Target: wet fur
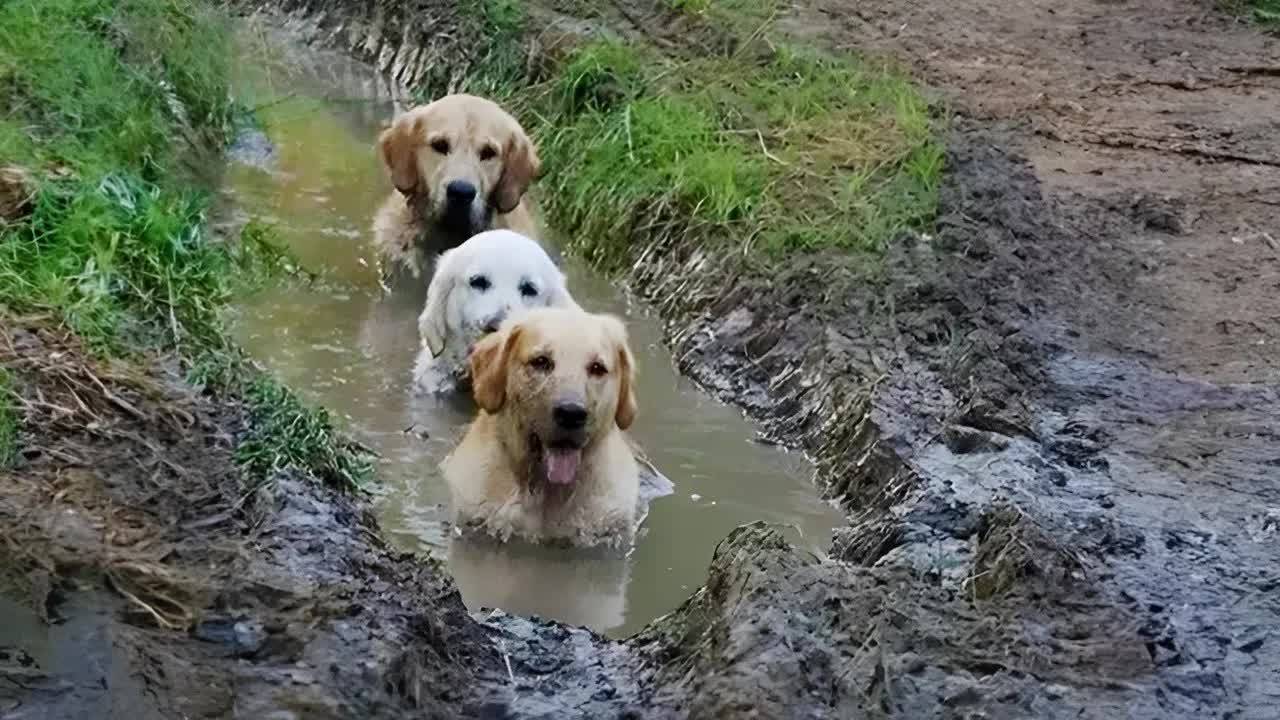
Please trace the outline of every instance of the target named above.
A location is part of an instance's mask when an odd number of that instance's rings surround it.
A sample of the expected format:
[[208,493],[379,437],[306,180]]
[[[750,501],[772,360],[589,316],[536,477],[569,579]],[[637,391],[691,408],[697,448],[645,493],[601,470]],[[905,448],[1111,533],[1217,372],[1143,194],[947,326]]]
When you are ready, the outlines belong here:
[[[526,311],[477,344],[471,355],[472,380],[479,413],[456,449],[441,463],[444,477],[451,490],[456,524],[480,529],[502,540],[516,536],[534,542],[566,542],[579,545],[628,544],[635,532],[640,469],[625,431],[635,418],[634,363],[623,324],[613,316],[594,315],[573,309],[543,309]],[[552,407],[562,392],[579,392],[583,387],[590,418],[575,483],[555,487],[538,476],[538,452],[529,435],[548,432]],[[528,356],[545,351],[557,359],[557,371],[543,376],[527,369]],[[583,368],[593,355],[606,359],[611,370],[604,380],[591,380]]]
[[[490,229],[509,229],[536,239],[538,227],[525,194],[542,168],[534,145],[517,121],[492,101],[458,93],[402,113],[378,136],[377,152],[395,189],[376,213],[373,223],[373,234],[384,276],[402,270],[420,278],[430,257],[457,246],[476,233]],[[443,224],[445,185],[454,180],[466,180],[478,189],[474,226],[452,227]],[[448,144],[448,152],[443,154],[432,147],[438,140]],[[482,158],[481,151],[488,149],[496,153],[492,159]]]

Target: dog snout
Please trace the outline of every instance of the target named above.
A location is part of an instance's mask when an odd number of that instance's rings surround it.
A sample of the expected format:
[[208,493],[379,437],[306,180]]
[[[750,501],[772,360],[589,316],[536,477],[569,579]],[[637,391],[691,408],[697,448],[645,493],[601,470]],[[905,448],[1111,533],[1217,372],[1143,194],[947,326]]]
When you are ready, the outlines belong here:
[[553,409],[553,419],[558,427],[565,430],[579,430],[586,426],[588,418],[588,410],[584,405],[578,402],[569,401],[556,404]]
[[498,330],[506,316],[506,312],[487,317],[483,322],[481,328],[484,333],[492,333]]
[[463,180],[455,180],[448,183],[446,187],[446,196],[449,204],[457,206],[463,206],[468,205],[473,202],[477,194],[477,189],[473,183]]

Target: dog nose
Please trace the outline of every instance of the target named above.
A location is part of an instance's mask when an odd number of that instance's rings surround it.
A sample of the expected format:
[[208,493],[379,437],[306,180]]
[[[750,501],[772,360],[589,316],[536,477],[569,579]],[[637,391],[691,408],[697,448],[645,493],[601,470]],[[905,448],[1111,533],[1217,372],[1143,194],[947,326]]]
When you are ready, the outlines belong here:
[[485,320],[482,326],[483,333],[492,333],[497,331],[501,325],[505,315],[495,315]]
[[476,187],[472,183],[461,180],[455,180],[447,184],[446,189],[447,200],[452,204],[459,205],[463,205],[471,203],[477,195]]
[[584,427],[588,418],[588,412],[585,406],[573,402],[559,403],[553,408],[553,419],[558,426],[566,430],[577,430]]

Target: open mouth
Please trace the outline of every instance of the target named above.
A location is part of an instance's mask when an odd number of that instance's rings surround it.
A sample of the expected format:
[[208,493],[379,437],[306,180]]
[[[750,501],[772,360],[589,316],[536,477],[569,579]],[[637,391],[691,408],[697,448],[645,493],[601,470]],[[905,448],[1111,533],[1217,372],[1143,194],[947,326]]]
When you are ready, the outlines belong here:
[[536,435],[531,435],[530,440],[533,447],[539,474],[548,483],[555,486],[570,486],[576,481],[582,455],[582,442],[576,438],[568,437],[558,438],[549,443],[545,443]]

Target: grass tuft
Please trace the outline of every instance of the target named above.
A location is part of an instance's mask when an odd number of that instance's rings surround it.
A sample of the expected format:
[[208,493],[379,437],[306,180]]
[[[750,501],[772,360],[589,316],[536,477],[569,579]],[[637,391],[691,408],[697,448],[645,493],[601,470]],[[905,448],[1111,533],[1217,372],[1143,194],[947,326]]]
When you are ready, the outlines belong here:
[[246,432],[237,444],[236,459],[250,481],[256,483],[267,482],[279,472],[290,470],[300,471],[340,490],[355,491],[364,488],[373,475],[374,457],[368,449],[346,438],[336,426],[327,410],[310,406],[301,401],[293,391],[259,370],[237,348],[207,352],[193,362],[187,378],[191,384],[221,393],[231,393],[241,399],[246,413]]
[[173,346],[201,346],[218,342],[221,330],[217,314],[230,295],[231,255],[226,248],[211,244],[204,234],[204,199],[196,193],[166,191],[131,174],[108,174],[97,179],[45,184],[37,195],[34,209],[27,222],[5,234],[0,262],[0,302],[15,307],[55,307],[72,329],[99,347],[118,347],[124,342],[157,335]]
[[249,430],[236,449],[237,459],[251,476],[265,479],[287,469],[298,469],[335,487],[348,490],[359,489],[371,475],[373,469],[370,454],[362,448],[341,436],[326,409],[306,407],[290,390],[267,376],[260,376],[247,386],[244,397],[249,414]]

